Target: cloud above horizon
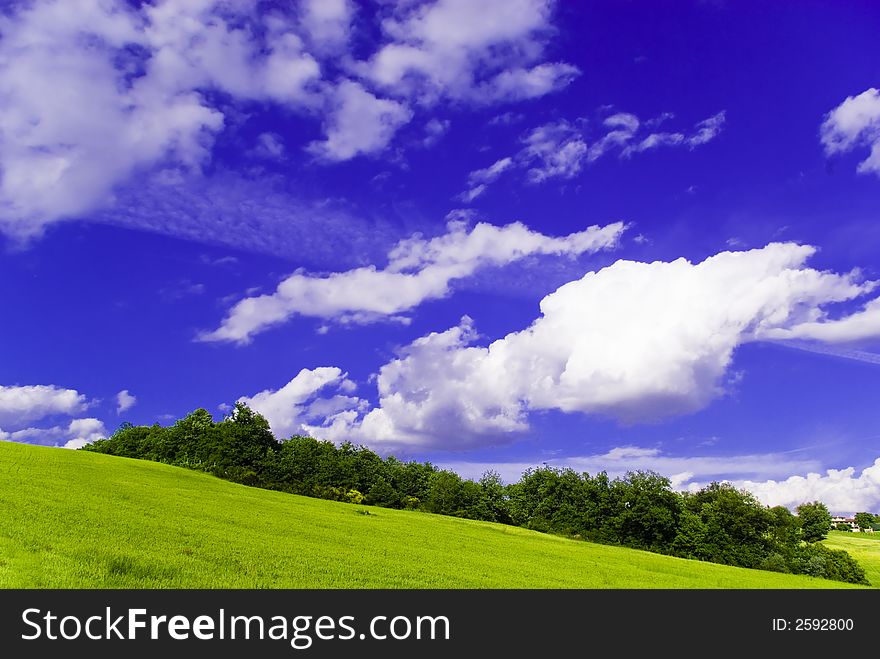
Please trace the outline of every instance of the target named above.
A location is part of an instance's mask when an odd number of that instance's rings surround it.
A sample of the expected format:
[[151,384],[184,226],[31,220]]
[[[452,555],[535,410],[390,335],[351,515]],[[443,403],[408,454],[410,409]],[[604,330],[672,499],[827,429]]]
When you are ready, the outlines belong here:
[[24,442],[71,448],[78,448],[86,443],[106,436],[106,430],[102,422],[94,418],[74,418],[66,426],[56,425],[47,428],[29,427],[29,423],[42,419],[61,416],[74,416],[81,413],[90,406],[85,396],[74,389],[65,389],[52,385],[0,386],[0,441]]
[[[645,263],[623,260],[564,285],[540,301],[541,315],[528,327],[481,346],[472,320],[466,316],[458,326],[417,339],[377,372],[378,405],[367,412],[337,414],[308,429],[317,437],[332,439],[346,437],[378,445],[461,449],[507,442],[529,428],[529,414],[545,409],[610,417],[629,424],[696,412],[725,392],[736,347],[752,341],[776,340],[777,330],[844,321],[828,319],[828,306],[861,298],[876,287],[876,282],[862,281],[858,271],[842,274],[815,270],[804,265],[816,248],[792,243],[772,243],[763,248],[737,252],[722,252],[695,264],[683,258],[674,261]],[[880,337],[880,324],[873,326],[874,336]]]
[[[237,400],[265,417],[269,421],[272,432],[280,439],[296,434],[302,434],[308,425],[332,415],[361,406],[363,402],[356,397],[348,395],[356,389],[356,384],[347,378],[347,374],[334,367],[319,367],[314,369],[303,369],[290,381],[278,390],[264,390],[252,396],[243,396]],[[334,389],[342,393],[329,397],[320,397],[319,393],[328,389]]]
[[859,472],[852,466],[841,469],[826,469],[823,475],[819,470],[811,471],[804,476],[793,475],[781,480],[756,481],[735,479],[731,481],[735,486],[752,492],[764,504],[770,506],[780,505],[793,508],[801,503],[819,500],[824,503],[832,513],[847,514],[870,511],[876,512],[880,506],[880,457],[872,464]]
[[588,123],[582,118],[573,123],[563,119],[537,126],[521,136],[522,148],[514,154],[500,159],[489,167],[473,171],[468,175],[467,188],[457,198],[469,204],[483,194],[504,172],[519,169],[524,171],[524,180],[530,184],[540,184],[552,179],[570,180],[579,175],[585,166],[614,151],[624,160],[638,153],[664,147],[679,147],[692,150],[713,140],[721,133],[726,119],[726,112],[722,111],[697,123],[688,134],[680,132],[654,132],[655,127],[673,117],[669,113],[656,119],[643,122],[634,114],[619,112],[605,118],[602,122],[604,134],[591,142],[588,138]]
[[339,323],[362,324],[385,320],[409,322],[405,314],[426,300],[438,299],[449,295],[451,282],[473,275],[479,268],[504,266],[534,254],[573,257],[616,247],[625,228],[623,221],[601,227],[596,225],[564,237],[551,237],[531,230],[521,223],[513,223],[500,227],[481,222],[469,228],[465,221],[451,220],[444,235],[426,239],[419,234],[398,242],[388,253],[388,264],[384,269],[368,266],[322,276],[298,271],[285,278],[273,293],[245,298],[233,305],[218,329],[200,334],[201,341],[232,341],[246,344],[256,334],[297,315],[320,318]]
[[137,403],[137,398],[127,390],[119,391],[116,396],[117,407],[116,408],[117,414],[120,414],[132,408]]
[[[385,151],[399,129],[425,108],[447,101],[457,110],[538,97],[564,88],[579,72],[568,63],[543,61],[551,33],[553,3],[545,0],[500,0],[479,4],[454,0],[376,7],[381,33],[374,52],[355,60],[350,43],[354,32],[368,30],[373,19],[354,3],[338,0],[267,9],[255,0],[232,4],[216,0],[195,0],[183,4],[165,0],[136,7],[121,0],[85,0],[74,5],[60,0],[39,0],[6,8],[0,17],[0,232],[22,241],[39,236],[48,224],[113,207],[118,188],[133,178],[158,175],[168,185],[200,174],[212,160],[215,140],[235,128],[243,107],[281,107],[296,124],[322,126],[324,137],[302,146],[320,162],[329,164]],[[286,149],[277,139],[271,145],[275,154]]]
[[880,176],[880,89],[870,88],[860,94],[848,97],[839,105],[828,113],[820,128],[820,138],[827,156],[849,152],[862,146],[871,149],[868,157],[858,164],[857,171],[861,173],[873,173]]
[[63,388],[52,385],[0,385],[0,427],[7,425],[22,425],[51,415],[74,415],[86,409],[88,405],[85,395],[75,390]]
[[108,436],[106,429],[102,421],[95,417],[72,419],[66,427],[58,425],[47,428],[37,428],[31,427],[11,432],[0,429],[0,441],[6,441],[19,442],[72,449],[76,449]]

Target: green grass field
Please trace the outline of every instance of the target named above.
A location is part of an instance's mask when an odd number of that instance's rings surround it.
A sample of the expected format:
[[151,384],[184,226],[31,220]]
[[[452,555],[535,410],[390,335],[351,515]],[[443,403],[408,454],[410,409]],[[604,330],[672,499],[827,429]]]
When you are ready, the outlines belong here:
[[245,487],[181,468],[99,454],[0,442],[0,588],[729,588],[839,588],[855,586],[814,578],[742,569],[569,540],[512,527],[427,514],[350,505]]
[[824,542],[829,548],[846,550],[857,560],[865,570],[867,578],[873,587],[880,588],[880,533],[857,533],[832,531]]

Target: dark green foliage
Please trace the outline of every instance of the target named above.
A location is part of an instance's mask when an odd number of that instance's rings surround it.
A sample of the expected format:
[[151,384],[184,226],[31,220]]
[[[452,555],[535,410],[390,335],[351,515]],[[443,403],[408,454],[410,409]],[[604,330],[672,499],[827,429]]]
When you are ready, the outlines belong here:
[[871,513],[867,512],[860,512],[855,514],[854,519],[855,523],[862,529],[872,528],[873,524],[877,522],[876,516]]
[[616,499],[622,503],[612,524],[619,543],[630,547],[659,551],[665,551],[676,538],[681,507],[681,497],[670,490],[670,479],[649,471],[629,472],[626,477],[613,483],[612,491]]
[[373,485],[368,492],[364,502],[370,505],[374,505],[384,507],[399,507],[400,499],[400,495],[384,478],[380,476],[375,481]]
[[831,516],[826,506],[818,500],[810,503],[804,503],[797,507],[797,514],[801,521],[802,535],[804,541],[812,543],[817,542],[826,538],[828,533],[831,529]]
[[682,494],[683,507],[691,514],[688,518],[688,538],[677,538],[678,545],[685,549],[689,557],[743,567],[758,568],[773,548],[770,539],[773,517],[770,511],[759,503],[753,495],[743,490],[738,490],[730,484],[714,482],[695,493]]
[[[111,437],[85,446],[84,450],[162,462],[204,471],[243,484],[350,503],[415,510],[522,526],[534,530],[719,563],[783,572],[800,573],[855,583],[866,583],[864,570],[845,552],[815,544],[831,529],[830,513],[820,501],[801,505],[796,516],[783,507],[766,508],[751,494],[724,483],[713,483],[692,494],[674,492],[668,479],[651,471],[635,471],[611,480],[604,471],[596,475],[548,467],[527,470],[517,483],[505,485],[497,473],[487,471],[477,483],[427,463],[401,461],[392,456],[384,459],[368,448],[347,442],[340,445],[306,436],[294,436],[281,442],[275,439],[265,418],[239,402],[228,416],[217,423],[205,409],[198,409],[169,427],[121,425]],[[862,512],[859,519],[866,523],[870,521]]]
[[831,549],[819,543],[805,543],[795,548],[792,572],[823,578],[866,585],[870,585],[863,568],[844,550]]

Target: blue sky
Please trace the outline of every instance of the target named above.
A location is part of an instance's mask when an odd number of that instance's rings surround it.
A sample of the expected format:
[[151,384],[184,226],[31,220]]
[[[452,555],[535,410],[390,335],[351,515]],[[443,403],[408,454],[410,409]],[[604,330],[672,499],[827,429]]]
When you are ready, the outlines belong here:
[[880,101],[877,39],[880,11],[873,3],[610,2],[554,3],[544,0],[401,2],[36,1],[4,4],[0,27],[0,328],[0,439],[72,447],[111,433],[121,422],[166,424],[202,406],[219,418],[239,399],[266,414],[278,438],[304,433],[454,468],[469,477],[493,468],[509,480],[540,463],[619,475],[630,469],[655,469],[684,489],[727,478],[774,505],[822,499],[837,513],[880,509],[880,288]]

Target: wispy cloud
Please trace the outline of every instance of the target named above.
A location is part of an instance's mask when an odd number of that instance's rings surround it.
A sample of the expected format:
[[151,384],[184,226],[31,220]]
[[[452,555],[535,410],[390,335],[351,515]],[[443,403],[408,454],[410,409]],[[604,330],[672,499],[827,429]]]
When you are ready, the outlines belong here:
[[[523,147],[513,155],[500,159],[492,166],[469,173],[467,188],[458,198],[468,204],[483,194],[502,172],[518,169],[525,172],[525,180],[532,184],[540,184],[552,179],[568,180],[577,177],[586,165],[616,151],[621,158],[627,158],[639,153],[664,147],[680,147],[692,150],[713,140],[719,135],[725,122],[726,112],[722,111],[697,123],[690,132],[649,132],[661,122],[656,120],[643,122],[634,114],[619,112],[606,117],[602,122],[604,133],[594,138],[589,135],[589,123],[582,119],[572,122],[561,120],[541,125],[526,132],[521,139]],[[505,163],[503,168],[495,170],[498,163]],[[664,121],[672,115],[661,115]]]
[[232,249],[296,259],[300,263],[322,268],[355,265],[364,261],[381,259],[399,235],[398,217],[374,217],[342,199],[292,191],[284,181],[266,174],[259,177],[252,177],[230,172],[217,172],[209,178],[197,177],[178,182],[146,181],[119,189],[114,207],[91,215],[92,221],[168,235],[205,244],[221,245]]

